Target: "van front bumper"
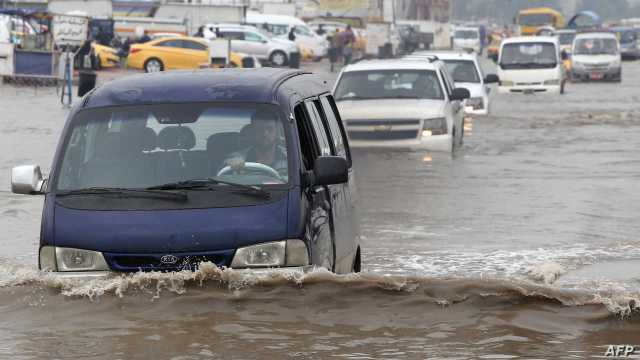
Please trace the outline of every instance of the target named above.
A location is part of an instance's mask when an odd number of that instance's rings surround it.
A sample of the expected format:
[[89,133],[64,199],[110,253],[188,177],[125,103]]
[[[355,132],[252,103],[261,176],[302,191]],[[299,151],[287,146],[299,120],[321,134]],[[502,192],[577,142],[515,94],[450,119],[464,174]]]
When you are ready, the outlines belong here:
[[606,80],[619,79],[621,72],[621,66],[613,67],[609,67],[605,69],[591,69],[583,67],[576,67],[574,63],[572,70],[572,80]]
[[543,85],[540,84],[536,85],[526,85],[504,86],[499,86],[497,91],[501,94],[507,94],[511,93],[518,94],[537,94],[541,93],[552,94],[559,94],[561,89],[561,85]]
[[[317,268],[311,264],[306,266],[271,268],[247,268],[239,269],[227,268],[222,270],[225,271],[230,270],[245,274],[256,275],[282,274],[297,273],[309,273]],[[78,272],[49,272],[57,277],[71,279],[78,279],[85,280],[100,279],[124,275],[129,275],[136,274],[136,272],[101,271],[82,271]],[[176,272],[174,270],[166,273]]]

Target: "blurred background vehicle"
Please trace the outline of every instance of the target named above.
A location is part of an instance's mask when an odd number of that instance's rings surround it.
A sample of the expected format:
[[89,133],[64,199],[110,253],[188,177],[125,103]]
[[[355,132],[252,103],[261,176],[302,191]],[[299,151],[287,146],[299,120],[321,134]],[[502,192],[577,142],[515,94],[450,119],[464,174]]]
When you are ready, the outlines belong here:
[[541,27],[549,26],[557,29],[565,27],[565,19],[561,13],[549,7],[537,7],[522,10],[518,12],[515,19],[515,23],[519,28],[519,34],[523,36],[528,35],[533,35],[537,34]]
[[620,45],[615,34],[610,32],[588,32],[578,34],[574,40],[572,52],[572,79],[585,81],[592,80],[607,80],[621,82],[622,70]]
[[207,41],[201,38],[185,37],[177,37],[161,38],[141,44],[135,44],[131,45],[127,61],[129,67],[137,69],[142,69],[146,72],[155,72],[176,69],[196,69],[204,67],[209,67],[211,63],[209,48]]
[[610,29],[610,30],[615,32],[620,44],[621,55],[623,59],[636,60],[640,58],[640,29],[631,27],[614,27]]
[[474,27],[457,27],[454,33],[453,38],[453,49],[471,49],[480,55],[483,51],[482,46],[482,41],[481,41],[479,29]]
[[284,15],[262,14],[254,12],[248,12],[246,15],[246,23],[262,30],[267,31],[274,37],[293,41],[302,49],[310,50],[313,54],[313,59],[321,59],[327,55],[329,44],[325,37],[320,36],[302,20],[292,16]]
[[284,39],[276,37],[270,37],[254,26],[231,24],[207,24],[204,29],[204,37],[208,39],[222,38],[231,40],[231,47],[232,51],[244,53],[254,56],[262,62],[277,66],[288,66],[294,68],[298,68],[300,64],[301,53],[299,48],[294,42]]

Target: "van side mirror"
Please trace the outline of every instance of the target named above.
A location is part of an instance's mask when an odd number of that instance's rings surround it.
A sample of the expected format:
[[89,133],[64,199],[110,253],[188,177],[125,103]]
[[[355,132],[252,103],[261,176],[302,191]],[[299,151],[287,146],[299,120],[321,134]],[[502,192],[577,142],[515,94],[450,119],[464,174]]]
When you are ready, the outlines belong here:
[[338,156],[320,156],[315,160],[314,167],[314,179],[313,184],[318,186],[327,185],[339,184],[348,182],[348,164],[346,159]]
[[13,167],[11,174],[11,189],[13,193],[20,194],[27,194],[29,195],[42,194],[45,182],[42,175],[39,165],[25,165],[21,166]]
[[496,83],[500,82],[499,81],[499,79],[497,75],[493,74],[489,74],[485,76],[484,82],[485,84]]
[[451,95],[451,99],[452,101],[459,100],[461,101],[470,98],[470,93],[468,89],[464,88],[454,88]]

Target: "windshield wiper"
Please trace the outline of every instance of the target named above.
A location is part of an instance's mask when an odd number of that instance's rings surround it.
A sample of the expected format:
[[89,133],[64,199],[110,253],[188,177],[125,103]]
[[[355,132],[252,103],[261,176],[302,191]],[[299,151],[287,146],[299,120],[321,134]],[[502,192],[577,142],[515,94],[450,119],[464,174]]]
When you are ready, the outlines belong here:
[[179,190],[177,189],[196,190],[200,189],[207,190],[216,190],[211,186],[220,185],[226,185],[236,188],[235,192],[241,191],[242,194],[253,195],[266,198],[270,198],[270,193],[257,186],[247,185],[210,178],[206,178],[204,179],[194,179],[170,183],[149,187],[145,190]]
[[175,192],[155,191],[152,189],[139,189],[125,188],[103,187],[91,187],[86,188],[56,192],[56,196],[90,195],[117,195],[123,197],[133,197],[156,198],[160,198],[169,200],[184,201],[188,200],[187,194],[180,192]]

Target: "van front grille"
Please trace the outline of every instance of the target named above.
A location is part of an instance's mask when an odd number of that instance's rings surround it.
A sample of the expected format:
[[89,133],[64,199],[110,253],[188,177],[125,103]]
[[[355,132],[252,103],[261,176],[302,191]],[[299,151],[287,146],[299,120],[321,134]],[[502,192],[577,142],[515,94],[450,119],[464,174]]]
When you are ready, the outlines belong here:
[[180,253],[165,253],[143,254],[113,253],[103,253],[106,261],[112,270],[124,272],[149,271],[161,271],[165,272],[169,271],[196,270],[201,262],[211,262],[215,264],[219,267],[229,267],[234,253],[234,249],[214,252]]

